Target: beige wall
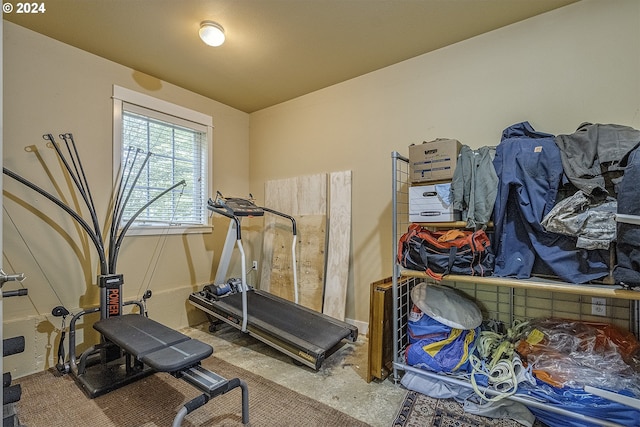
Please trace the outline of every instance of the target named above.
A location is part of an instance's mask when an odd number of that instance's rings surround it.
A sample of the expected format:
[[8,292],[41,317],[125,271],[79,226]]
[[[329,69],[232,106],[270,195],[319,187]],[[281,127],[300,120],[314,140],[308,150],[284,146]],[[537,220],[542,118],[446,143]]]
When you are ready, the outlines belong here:
[[[564,8],[395,65],[249,115],[4,21],[4,165],[51,191],[56,191],[34,153],[27,153],[23,148],[35,144],[59,186],[66,188],[52,150],[45,148],[42,133],[74,132],[102,219],[105,215],[111,190],[111,87],[114,83],[214,116],[213,189],[236,195],[252,192],[262,202],[265,180],[341,170],[353,170],[353,220],[352,269],[348,291],[347,318],[367,322],[369,283],[390,275],[393,246],[391,239],[391,150],[407,154],[407,145],[440,137],[456,138],[469,146],[496,145],[505,126],[528,119],[536,129],[553,133],[570,133],[583,121],[620,123],[640,128],[640,2],[630,1],[585,0]],[[17,376],[51,366],[60,322],[48,316],[53,306],[61,303],[72,309],[96,304],[96,255],[70,218],[46,200],[6,178],[4,184],[4,271],[26,273],[30,297],[5,300],[5,336],[26,335],[27,351],[21,358],[7,358],[5,364]],[[138,297],[148,284],[155,293],[148,306],[153,317],[175,327],[185,326],[195,314],[185,302],[189,293],[213,276],[227,222],[218,220],[213,235],[126,238],[119,270],[124,273],[126,298]],[[259,259],[260,241],[256,236],[248,244],[251,259]],[[258,235],[259,223],[248,227]]]
[[[68,202],[71,196],[53,150],[46,147],[42,134],[74,133],[101,221],[106,218],[112,183],[112,85],[117,84],[212,116],[214,122],[213,187],[243,194],[248,192],[248,148],[249,115],[214,101],[4,21],[4,142],[3,165],[54,194],[59,194],[35,153],[25,151],[25,147],[34,146]],[[5,364],[18,375],[48,368],[53,359],[60,320],[49,316],[53,307],[61,304],[74,312],[98,304],[96,253],[85,235],[66,213],[34,192],[5,176],[3,221],[4,237],[3,266],[6,272],[24,272],[28,279],[23,283],[29,290],[29,297],[7,299],[4,304],[5,336],[26,335],[26,354],[6,359]],[[153,317],[173,327],[181,327],[205,317],[186,303],[188,295],[213,278],[222,242],[226,233],[226,224],[220,224],[223,231],[206,234],[150,236],[130,236],[125,239],[119,256],[118,269],[125,277],[125,299],[138,299],[147,287],[154,292],[147,306]]]
[[352,275],[348,290],[347,317],[367,322],[369,283],[390,275],[393,246],[391,239],[391,151],[396,150],[405,155],[409,144],[442,137],[455,138],[472,147],[499,144],[502,129],[527,119],[538,130],[556,134],[572,133],[581,122],[618,123],[640,128],[640,2],[633,0],[621,1],[585,0],[566,7],[348,81],[252,114],[250,140],[250,186],[260,200],[265,180],[330,171],[353,170]]

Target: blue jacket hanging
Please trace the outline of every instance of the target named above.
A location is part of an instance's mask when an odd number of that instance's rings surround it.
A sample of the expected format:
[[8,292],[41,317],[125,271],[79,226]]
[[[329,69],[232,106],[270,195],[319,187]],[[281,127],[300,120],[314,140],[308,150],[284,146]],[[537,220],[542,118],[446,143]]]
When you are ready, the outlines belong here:
[[510,126],[503,131],[502,139],[496,150],[494,165],[499,181],[494,212],[495,240],[495,250],[496,258],[494,276],[528,278],[533,273],[552,274],[570,283],[582,283],[604,277],[608,274],[608,253],[604,251],[589,251],[576,249],[576,238],[546,232],[541,224],[542,219],[554,206],[563,175],[563,168],[559,149],[555,143],[553,135],[535,131],[527,121]]

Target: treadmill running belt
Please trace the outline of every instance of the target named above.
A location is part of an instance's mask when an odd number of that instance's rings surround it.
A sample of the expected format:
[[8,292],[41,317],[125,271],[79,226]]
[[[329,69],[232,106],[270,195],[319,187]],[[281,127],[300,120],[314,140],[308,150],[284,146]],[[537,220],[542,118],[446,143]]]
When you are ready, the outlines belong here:
[[[326,316],[319,313],[311,312],[286,300],[271,296],[268,297],[255,291],[246,292],[247,298],[248,321],[251,325],[255,319],[266,324],[274,331],[278,330],[283,331],[309,343],[326,350],[330,349],[351,333],[348,330],[324,319]],[[225,304],[241,314],[242,310],[242,293],[236,293],[220,299],[216,304],[221,306]]]

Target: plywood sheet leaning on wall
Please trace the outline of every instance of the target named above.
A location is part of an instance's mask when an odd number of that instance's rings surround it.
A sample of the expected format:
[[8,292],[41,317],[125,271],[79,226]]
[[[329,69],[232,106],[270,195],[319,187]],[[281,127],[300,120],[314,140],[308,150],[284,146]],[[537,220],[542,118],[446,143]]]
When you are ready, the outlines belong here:
[[325,173],[312,175],[302,176],[278,180],[274,180],[265,182],[265,206],[275,209],[287,214],[295,216],[302,215],[326,215],[327,205],[327,177]]
[[329,243],[327,251],[327,261],[323,313],[340,320],[345,320],[346,302],[346,295],[349,271],[351,236],[351,171],[332,172],[329,177]]
[[[266,181],[265,186],[265,206],[277,210],[295,217],[298,224],[298,250],[296,254],[298,267],[299,303],[313,309],[320,311],[322,306],[326,239],[325,221],[326,213],[327,179],[325,173],[279,180]],[[272,215],[265,215],[265,231],[263,245],[260,288],[293,301],[293,284],[291,268],[291,225]],[[288,236],[285,244],[285,236]]]
[[[299,304],[311,309],[321,312],[323,297],[325,239],[326,231],[326,215],[303,215],[296,217],[298,241],[296,248],[296,255],[298,271]],[[273,248],[270,273],[270,293],[294,302],[294,290],[291,247],[292,239],[290,224],[278,219],[265,227],[265,238],[269,235],[270,244]]]

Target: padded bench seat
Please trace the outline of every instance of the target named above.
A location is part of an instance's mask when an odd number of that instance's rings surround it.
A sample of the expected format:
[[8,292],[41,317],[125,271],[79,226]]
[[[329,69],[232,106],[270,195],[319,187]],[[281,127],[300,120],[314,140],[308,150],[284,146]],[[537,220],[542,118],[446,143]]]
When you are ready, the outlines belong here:
[[107,339],[121,348],[156,371],[161,372],[176,372],[187,368],[210,356],[213,352],[213,348],[207,344],[165,326],[140,314],[128,314],[99,320],[92,326]]

